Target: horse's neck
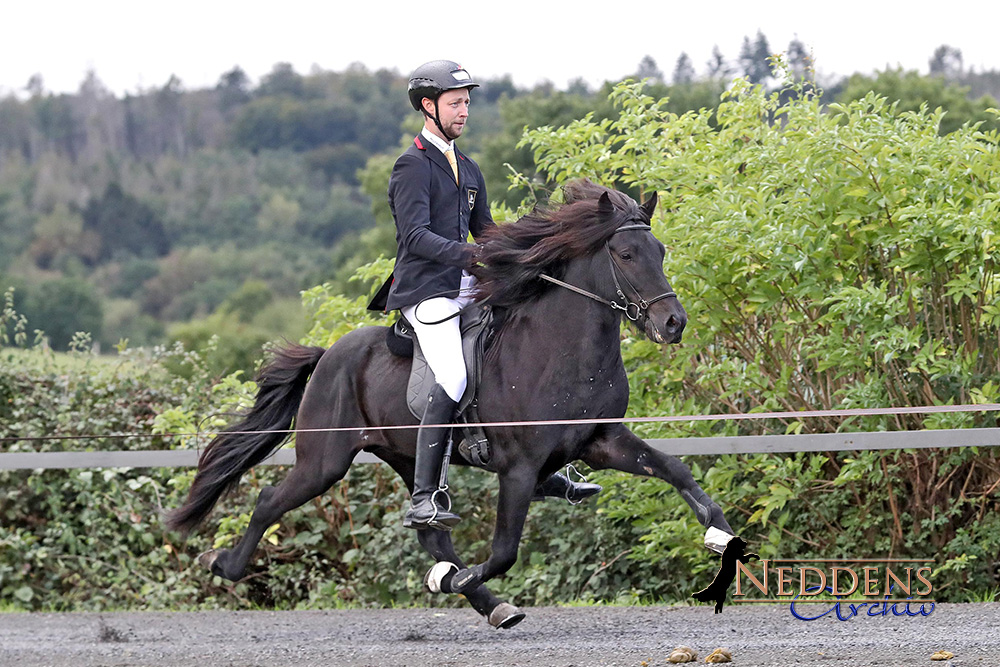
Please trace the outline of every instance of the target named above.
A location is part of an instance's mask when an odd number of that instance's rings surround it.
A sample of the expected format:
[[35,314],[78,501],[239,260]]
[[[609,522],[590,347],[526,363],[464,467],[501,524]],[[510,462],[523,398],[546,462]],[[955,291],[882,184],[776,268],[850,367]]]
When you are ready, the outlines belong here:
[[[608,306],[558,286],[554,286],[523,308],[522,315],[533,323],[527,328],[540,333],[532,339],[532,345],[551,349],[555,357],[561,359],[569,366],[580,370],[591,369],[611,369],[621,366],[620,329],[620,317]],[[566,282],[585,288],[586,271],[575,271],[571,268],[564,278]]]

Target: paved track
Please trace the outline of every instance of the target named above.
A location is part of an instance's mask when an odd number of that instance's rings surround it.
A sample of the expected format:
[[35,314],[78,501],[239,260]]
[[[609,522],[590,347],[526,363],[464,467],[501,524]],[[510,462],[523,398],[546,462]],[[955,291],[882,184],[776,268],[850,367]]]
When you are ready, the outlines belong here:
[[[682,643],[699,651],[699,665],[714,647],[730,648],[737,666],[799,666],[1000,665],[1000,603],[940,605],[928,617],[860,616],[844,622],[828,617],[810,622],[794,619],[786,605],[729,606],[717,617],[708,606],[677,608],[529,608],[526,620],[512,630],[494,631],[470,609],[434,609],[278,612],[0,614],[0,664],[4,667],[119,667],[123,666],[246,667],[375,666],[379,667],[526,666],[577,667],[663,665],[673,647]],[[940,648],[956,654],[948,663],[930,662],[930,655]]]

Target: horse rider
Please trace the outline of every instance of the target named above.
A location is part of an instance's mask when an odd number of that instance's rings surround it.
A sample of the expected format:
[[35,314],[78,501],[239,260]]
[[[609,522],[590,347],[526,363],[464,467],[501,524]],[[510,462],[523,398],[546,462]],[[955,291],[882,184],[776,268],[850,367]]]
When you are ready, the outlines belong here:
[[[479,86],[459,63],[437,59],[419,66],[409,78],[408,94],[411,105],[424,116],[424,128],[395,163],[389,180],[388,198],[396,226],[397,255],[391,284],[384,306],[385,311],[399,309],[410,324],[435,380],[417,437],[415,469],[411,505],[404,518],[405,528],[450,530],[461,518],[437,501],[441,468],[456,409],[468,385],[458,317],[447,319],[473,300],[471,291],[476,279],[465,269],[474,263],[476,245],[466,242],[470,232],[477,240],[493,225],[483,176],[477,164],[454,145],[462,133],[468,118],[471,90]],[[601,490],[599,485],[572,482],[562,475],[553,475],[538,486],[538,495],[559,495],[576,502]]]

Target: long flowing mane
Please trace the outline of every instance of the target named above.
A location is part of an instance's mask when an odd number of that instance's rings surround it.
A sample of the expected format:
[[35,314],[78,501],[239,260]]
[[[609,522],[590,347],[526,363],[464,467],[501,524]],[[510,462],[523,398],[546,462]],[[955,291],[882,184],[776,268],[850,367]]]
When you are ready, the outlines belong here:
[[[479,266],[475,270],[479,283],[476,297],[479,302],[488,298],[493,305],[510,307],[535,297],[547,285],[537,278],[543,272],[560,278],[565,263],[571,259],[598,251],[619,226],[630,220],[649,222],[649,217],[632,198],[618,191],[582,179],[568,184],[563,188],[563,203],[549,207],[538,207],[515,222],[497,225],[488,232],[478,257]],[[599,208],[600,197],[606,192],[613,207],[611,215]]]

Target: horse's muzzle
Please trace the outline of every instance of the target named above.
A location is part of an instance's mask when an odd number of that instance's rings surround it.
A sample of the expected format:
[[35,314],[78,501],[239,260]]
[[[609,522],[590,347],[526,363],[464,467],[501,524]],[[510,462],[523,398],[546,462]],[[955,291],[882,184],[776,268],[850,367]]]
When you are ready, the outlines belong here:
[[658,344],[675,344],[681,341],[684,329],[687,323],[687,314],[676,298],[671,298],[662,302],[651,305],[644,322],[644,331],[649,338]]

